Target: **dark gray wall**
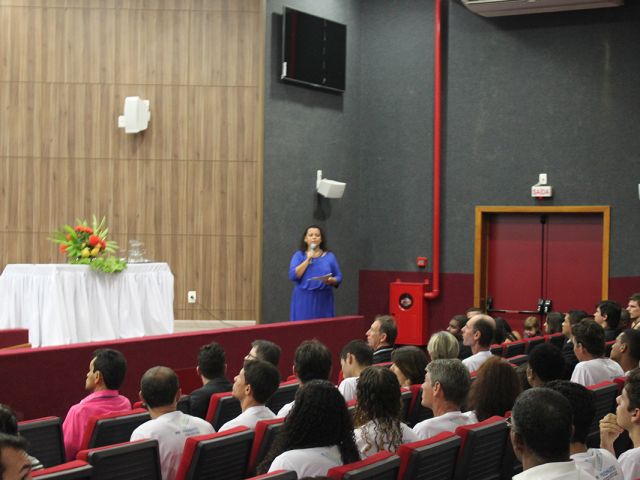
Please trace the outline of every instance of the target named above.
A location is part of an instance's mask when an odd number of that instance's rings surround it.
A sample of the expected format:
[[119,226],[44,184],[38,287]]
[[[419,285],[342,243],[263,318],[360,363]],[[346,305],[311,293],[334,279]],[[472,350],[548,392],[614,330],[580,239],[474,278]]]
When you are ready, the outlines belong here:
[[[477,16],[453,0],[449,5],[445,33],[446,45],[443,210],[443,272],[472,273],[475,205],[535,205],[529,193],[539,173],[547,173],[555,196],[541,205],[612,205],[611,276],[640,276],[640,255],[637,228],[640,206],[638,196],[640,144],[640,1],[618,8],[489,19]],[[282,2],[269,1],[266,96],[263,321],[286,318],[290,288],[283,273],[302,228],[312,217],[314,209],[313,184],[315,168],[322,168],[329,177],[349,182],[344,200],[332,202],[326,224],[346,275],[338,296],[338,313],[355,312],[358,269],[413,271],[416,255],[431,255],[433,72],[433,0],[381,0],[337,1],[290,1],[286,4],[347,23],[349,30],[348,87],[342,99],[280,83],[277,77],[272,12],[280,12]]]

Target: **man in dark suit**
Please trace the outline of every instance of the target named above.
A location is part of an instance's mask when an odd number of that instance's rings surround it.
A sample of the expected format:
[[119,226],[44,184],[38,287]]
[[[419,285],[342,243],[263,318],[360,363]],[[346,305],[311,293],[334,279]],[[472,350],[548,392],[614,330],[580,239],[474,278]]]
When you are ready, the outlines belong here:
[[232,390],[232,385],[228,379],[224,376],[226,372],[226,362],[224,349],[216,341],[202,347],[199,352],[197,372],[200,376],[204,386],[192,392],[189,397],[189,410],[191,415],[205,419],[211,396],[216,393],[228,392]]
[[394,344],[397,336],[397,326],[394,318],[389,315],[378,315],[375,319],[368,331],[366,332],[367,342],[370,347],[374,350],[373,357],[373,364],[391,362],[391,354],[394,348]]

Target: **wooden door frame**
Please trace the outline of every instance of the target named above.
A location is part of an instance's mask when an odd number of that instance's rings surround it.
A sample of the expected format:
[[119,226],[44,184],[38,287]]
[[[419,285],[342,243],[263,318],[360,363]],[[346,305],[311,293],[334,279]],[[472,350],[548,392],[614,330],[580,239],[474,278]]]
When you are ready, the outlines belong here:
[[484,309],[486,305],[486,294],[488,271],[487,267],[488,257],[488,218],[489,214],[510,213],[526,213],[531,214],[554,213],[568,213],[601,214],[603,222],[602,255],[602,299],[608,299],[610,237],[610,206],[551,206],[547,207],[529,206],[476,206],[475,211],[474,263],[474,297],[473,305]]

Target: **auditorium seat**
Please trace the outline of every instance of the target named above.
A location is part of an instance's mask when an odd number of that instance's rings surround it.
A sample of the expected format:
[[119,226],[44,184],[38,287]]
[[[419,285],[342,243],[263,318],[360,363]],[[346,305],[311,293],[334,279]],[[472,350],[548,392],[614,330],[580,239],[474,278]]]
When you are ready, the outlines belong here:
[[80,460],[84,460],[93,466],[92,480],[162,480],[159,457],[158,443],[155,439],[123,443],[80,451],[76,457]]
[[289,380],[281,383],[276,391],[266,403],[266,406],[276,415],[284,405],[294,401],[295,395],[300,385],[298,379],[293,380]]
[[327,477],[337,480],[363,480],[367,479],[384,480],[396,480],[400,465],[400,457],[387,451],[381,451],[363,460],[344,465],[331,468],[327,473]]
[[526,343],[525,354],[529,354],[533,348],[540,344],[545,343],[545,339],[544,336],[534,336],[536,337],[531,337],[526,339],[525,341]]
[[422,421],[433,417],[433,413],[432,410],[426,407],[422,406],[422,384],[414,384],[409,387],[412,394],[411,402],[409,408],[408,416],[405,423],[412,427]]
[[527,342],[523,340],[513,342],[504,344],[503,357],[508,358],[518,355],[526,354],[525,353]]
[[122,412],[115,412],[90,418],[81,443],[80,450],[89,449],[126,442],[131,438],[131,435],[136,428],[150,419],[149,411],[140,408]]
[[508,427],[504,417],[494,416],[481,422],[456,428],[455,433],[463,439],[454,478],[458,480],[500,480],[503,464],[503,457],[508,435]]
[[590,427],[586,445],[590,448],[599,448],[600,441],[599,426],[599,421],[608,413],[614,412],[616,407],[616,398],[618,395],[618,384],[615,382],[606,381],[586,387],[595,393],[595,399],[596,413],[593,421]]
[[562,349],[564,344],[566,340],[565,336],[560,332],[561,333],[557,333],[548,335],[544,335],[545,341],[554,345],[560,349]]
[[240,426],[222,432],[188,437],[185,442],[184,451],[176,475],[176,480],[193,480],[214,478],[218,480],[234,480],[244,478],[245,473],[254,437],[254,432],[246,426]]
[[18,427],[19,434],[29,441],[28,453],[39,460],[44,467],[52,467],[61,464],[65,461],[65,455],[62,430],[62,422],[60,418],[51,416],[19,422]]
[[492,344],[490,347],[490,351],[492,355],[501,356],[502,356],[504,348],[503,344]]
[[273,480],[297,480],[297,476],[296,472],[292,471],[284,470],[278,470],[273,472],[248,478],[247,480],[260,480],[264,479]]
[[413,392],[409,388],[405,387],[401,387],[401,400],[402,404],[401,411],[401,419],[403,422],[407,422],[411,405],[413,398]]
[[242,413],[240,403],[237,399],[233,397],[231,392],[215,393],[211,397],[205,420],[212,424],[212,425],[217,432],[222,425],[238,416]]
[[284,424],[284,418],[274,418],[276,419],[262,420],[257,422],[254,431],[254,439],[247,467],[247,475],[253,475],[258,465],[262,462],[270,448],[277,434],[282,428]]
[[452,480],[461,442],[460,438],[452,432],[443,432],[433,437],[428,439],[401,445],[396,452],[401,460],[398,479],[431,480]]
[[517,366],[516,367],[528,362],[528,355],[524,354],[520,354],[522,355],[517,355],[506,359],[508,363],[513,364],[511,365]]
[[73,461],[61,464],[51,467],[34,471],[32,473],[32,478],[38,478],[42,480],[87,480],[92,478],[92,473],[93,467],[84,461],[78,460]]

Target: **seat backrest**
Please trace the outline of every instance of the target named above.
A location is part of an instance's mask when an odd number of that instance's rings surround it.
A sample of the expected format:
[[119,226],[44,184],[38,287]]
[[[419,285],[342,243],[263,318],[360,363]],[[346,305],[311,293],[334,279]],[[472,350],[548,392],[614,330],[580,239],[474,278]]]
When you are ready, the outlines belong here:
[[544,337],[546,341],[554,345],[560,349],[562,349],[566,340],[564,335],[561,332],[549,335],[545,335]]
[[499,480],[501,476],[503,456],[508,434],[508,425],[503,417],[495,416],[478,423],[458,427],[454,432],[463,439],[454,477],[457,480]]
[[80,448],[81,450],[94,448],[126,442],[128,442],[134,430],[142,424],[150,420],[150,414],[146,409],[141,408],[123,412],[115,412],[90,418],[82,440]]
[[186,438],[183,454],[176,475],[176,480],[192,480],[213,478],[223,480],[233,480],[243,478],[245,473],[254,435],[252,430],[244,426],[240,426],[218,433],[194,436]]
[[283,470],[276,470],[276,471],[253,477],[248,478],[247,480],[260,480],[264,479],[275,480],[297,480],[297,475],[295,471]]
[[492,355],[501,356],[502,356],[503,352],[504,349],[503,344],[492,344],[490,347],[490,351]]
[[599,421],[608,413],[614,412],[616,408],[616,398],[618,395],[618,386],[617,382],[606,381],[586,387],[595,393],[595,401],[596,413],[589,430],[587,438],[587,445],[591,448],[598,448],[600,443],[599,426]]
[[29,441],[28,453],[39,460],[44,467],[52,467],[61,464],[65,461],[65,455],[62,430],[62,422],[60,418],[51,416],[42,418],[24,421],[18,423],[18,433]]
[[455,466],[461,442],[460,438],[452,432],[443,432],[433,437],[425,440],[400,445],[397,452],[401,460],[398,479],[433,480],[451,480],[454,474]]
[[422,421],[433,417],[433,413],[430,408],[422,406],[422,384],[415,384],[408,387],[412,393],[412,397],[406,422],[411,427]]
[[545,337],[543,336],[537,336],[526,339],[526,344],[525,353],[527,354],[535,347],[540,344],[545,343]]
[[528,360],[528,355],[524,354],[520,355],[518,355],[506,359],[509,363],[515,366],[518,366],[523,364],[527,362]]
[[504,344],[503,357],[508,358],[518,355],[526,354],[525,353],[527,342],[523,340],[513,342]]
[[266,405],[275,415],[286,404],[294,401],[295,395],[300,385],[299,381],[296,378],[295,380],[282,382],[274,394],[269,399],[266,403]]
[[38,478],[41,480],[86,480],[91,479],[93,467],[84,461],[78,460],[73,461],[50,467],[38,470],[32,472],[32,478]]
[[247,468],[247,475],[253,475],[257,467],[262,461],[268,452],[274,440],[283,427],[285,418],[274,418],[276,419],[262,420],[257,422],[254,430],[255,434]]
[[161,480],[162,475],[160,465],[158,443],[156,439],[128,442],[85,450],[81,450],[78,454],[78,459],[86,461],[93,466],[92,480]]
[[231,392],[215,393],[210,398],[210,402],[205,419],[218,431],[222,425],[240,415],[242,412],[239,400],[233,397]]
[[403,387],[401,389],[401,399],[402,403],[401,414],[401,418],[403,422],[407,421],[409,417],[410,408],[413,398],[413,392],[409,388]]
[[396,480],[400,465],[400,457],[387,451],[381,451],[363,460],[344,465],[331,468],[327,473],[327,477],[338,480],[362,480],[366,479],[385,480]]

